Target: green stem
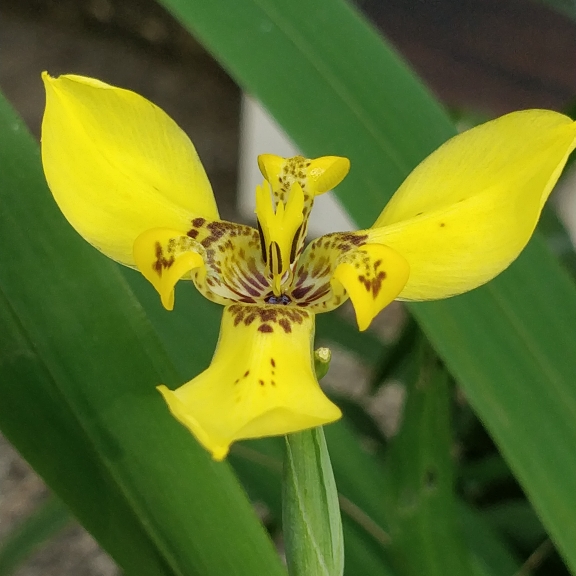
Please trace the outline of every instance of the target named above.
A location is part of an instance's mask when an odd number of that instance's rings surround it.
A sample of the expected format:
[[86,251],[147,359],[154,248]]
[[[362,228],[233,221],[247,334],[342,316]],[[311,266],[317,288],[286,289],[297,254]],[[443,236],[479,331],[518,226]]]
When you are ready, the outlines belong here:
[[[344,568],[344,551],[341,518],[337,490],[323,430],[319,427],[286,436],[285,444],[286,448],[283,473],[283,523],[286,557],[290,576],[342,576]],[[316,363],[325,364],[329,363],[329,356],[323,351],[316,355]]]

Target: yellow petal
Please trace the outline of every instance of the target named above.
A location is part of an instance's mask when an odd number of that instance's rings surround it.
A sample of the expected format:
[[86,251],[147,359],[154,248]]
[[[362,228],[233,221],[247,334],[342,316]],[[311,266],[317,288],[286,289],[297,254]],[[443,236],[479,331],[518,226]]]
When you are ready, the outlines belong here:
[[410,278],[400,294],[400,299],[421,300],[444,298],[470,290],[490,280],[508,266],[518,255],[531,237],[543,206],[576,143],[576,124],[570,118],[551,111],[530,110],[510,114],[470,130],[451,139],[420,164],[401,186],[369,232],[369,241],[386,244],[406,258],[410,266]]
[[263,176],[271,185],[274,193],[284,188],[288,192],[293,182],[298,182],[304,191],[311,191],[313,196],[322,194],[337,186],[348,174],[350,167],[350,162],[348,158],[335,156],[326,156],[313,159],[307,159],[300,156],[285,158],[270,154],[263,154],[258,157],[259,167]]
[[201,444],[218,460],[222,460],[228,452],[230,446],[235,440],[286,434],[332,422],[341,416],[340,410],[326,398],[319,386],[313,370],[312,343],[315,316],[303,310],[282,306],[244,306],[236,304],[225,308],[218,345],[210,367],[194,379],[173,392],[162,386],[158,387],[173,415],[192,432]]
[[380,311],[397,297],[406,283],[409,275],[409,265],[402,256],[387,246],[375,244],[367,244],[347,255],[342,263],[338,264],[332,278],[342,284],[351,300],[355,310],[358,326],[361,331],[367,329],[373,319]]
[[281,186],[279,179],[279,177],[282,172],[286,159],[277,155],[269,154],[260,154],[257,159],[259,168],[263,176],[269,183],[274,191],[278,190]]
[[168,310],[172,310],[174,305],[174,288],[176,283],[186,274],[195,269],[204,265],[202,256],[195,251],[196,243],[190,238],[177,231],[169,229],[161,229],[156,228],[147,231],[138,236],[134,244],[133,252],[135,265],[145,277],[156,289],[160,295],[163,306]]
[[172,228],[185,233],[190,227],[190,220],[195,217],[219,218],[209,182],[192,143],[179,127],[160,109],[144,98],[130,91],[113,87],[93,79],[70,75],[53,78],[43,73],[47,102],[42,127],[42,157],[46,178],[57,203],[68,220],[86,240],[112,258],[127,265],[133,265],[132,248],[135,239],[146,230],[158,227]]
[[350,163],[349,158],[333,156],[326,156],[311,160],[310,165],[307,170],[307,175],[310,188],[314,191],[315,195],[320,195],[336,187],[345,178],[349,171],[350,167]]

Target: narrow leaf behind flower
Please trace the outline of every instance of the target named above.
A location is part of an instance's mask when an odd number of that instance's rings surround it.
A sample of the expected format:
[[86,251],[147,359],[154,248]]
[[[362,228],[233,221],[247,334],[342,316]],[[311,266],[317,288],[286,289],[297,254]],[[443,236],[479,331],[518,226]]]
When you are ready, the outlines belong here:
[[[280,2],[276,0],[223,0],[214,4],[194,0],[162,0],[170,9],[199,37],[243,87],[260,99],[308,156],[338,154],[351,158],[351,174],[338,189],[339,197],[361,227],[370,225],[407,174],[428,154],[456,132],[449,119],[397,56],[349,5],[338,0]],[[576,461],[572,456],[576,445],[576,390],[573,384],[576,371],[576,349],[573,330],[576,325],[576,289],[537,235],[516,263],[496,281],[467,295],[437,303],[415,304],[409,307],[461,385],[509,463],[569,566],[576,572],[576,549],[572,535],[576,533]]]
[[420,353],[413,356],[421,362],[407,382],[407,397],[400,431],[392,440],[387,462],[389,466],[391,509],[393,515],[391,552],[399,566],[403,566],[406,574],[414,576],[459,576],[472,573],[472,556],[467,548],[459,527],[454,487],[454,463],[451,455],[452,445],[450,406],[451,391],[447,372],[439,365],[438,360],[428,344],[420,343]]
[[3,432],[129,575],[152,576],[285,574],[275,550],[227,464],[215,464],[182,427],[176,425],[154,387],[160,382],[173,386],[184,381],[166,354],[160,340],[114,264],[98,254],[71,229],[55,206],[43,177],[37,146],[6,102],[0,98],[0,327],[0,422]]

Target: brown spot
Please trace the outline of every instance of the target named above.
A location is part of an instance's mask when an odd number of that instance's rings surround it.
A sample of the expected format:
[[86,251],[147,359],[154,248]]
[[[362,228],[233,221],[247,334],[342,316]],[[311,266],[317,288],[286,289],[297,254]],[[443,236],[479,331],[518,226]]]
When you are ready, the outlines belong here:
[[382,284],[386,277],[386,272],[382,271],[377,274],[377,276],[372,281],[372,292],[375,299],[378,295],[382,287]]
[[363,234],[365,235],[354,233],[338,233],[337,236],[340,241],[347,242],[355,246],[359,246],[363,245],[366,241],[369,235]]
[[192,229],[187,232],[187,236],[193,239],[196,239],[199,233],[200,232],[196,229]]
[[242,296],[244,297],[239,297],[237,300],[240,302],[248,304],[254,304],[256,303],[254,299],[246,296]]
[[367,291],[370,291],[371,287],[371,281],[368,279],[363,275],[359,275],[358,278],[359,282],[362,283]]
[[263,322],[274,321],[276,320],[278,314],[278,310],[274,308],[265,308],[260,310],[260,317]]
[[272,386],[276,386],[276,384],[274,380],[272,380],[271,383]]
[[445,227],[445,223],[443,222],[441,222],[440,225],[440,227]]
[[250,371],[248,370],[244,373],[243,377],[245,378],[249,375]]
[[263,333],[271,333],[273,332],[273,328],[268,324],[263,324],[259,326],[258,331],[262,332]]
[[298,279],[296,285],[299,286],[304,283],[304,282],[308,277],[308,271],[303,269],[304,268],[300,268],[297,273],[298,275]]
[[291,333],[291,331],[292,331],[290,322],[285,318],[281,318],[278,322],[280,326],[281,326],[285,333]]
[[269,359],[271,360],[271,363],[272,367],[276,367],[276,364],[274,358]]
[[196,228],[202,227],[205,224],[206,220],[205,218],[199,217],[194,219],[193,218],[192,225]]
[[245,326],[249,326],[256,318],[256,313],[252,312],[251,311],[245,319],[244,317],[244,322]]
[[260,379],[259,382],[260,386],[264,386],[265,385],[264,381]]
[[314,286],[313,285],[309,285],[307,286],[301,286],[294,289],[291,294],[292,298],[298,300],[304,297]]
[[155,246],[155,251],[156,261],[152,264],[153,268],[160,277],[162,275],[163,269],[169,268],[174,263],[175,259],[174,255],[172,255],[167,259],[164,255],[163,249],[160,243],[156,241]]

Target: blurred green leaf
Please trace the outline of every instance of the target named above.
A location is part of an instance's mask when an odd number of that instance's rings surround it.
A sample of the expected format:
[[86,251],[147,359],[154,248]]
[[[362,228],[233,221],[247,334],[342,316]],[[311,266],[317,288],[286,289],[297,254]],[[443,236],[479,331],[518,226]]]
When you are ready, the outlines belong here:
[[26,518],[8,533],[0,545],[0,576],[10,576],[16,568],[73,520],[68,508],[56,497],[51,496],[43,502]]
[[127,573],[142,576],[208,574],[285,574],[275,550],[227,464],[215,464],[184,429],[170,415],[154,387],[162,381],[171,386],[183,382],[138,303],[120,275],[117,266],[95,252],[66,223],[54,203],[44,181],[36,145],[5,100],[0,100],[0,261],[0,425],[4,433]]
[[[460,502],[457,506],[459,513],[459,525],[463,536],[473,547],[472,561],[475,576],[516,576],[520,567],[519,561],[511,552],[501,537],[500,533],[494,530],[486,520],[477,512],[468,506]],[[523,576],[529,576],[531,572],[527,571]]]
[[538,226],[539,232],[543,235],[550,250],[558,259],[572,277],[576,280],[576,253],[570,237],[565,227],[554,209],[550,204],[544,207]]
[[375,387],[393,376],[404,361],[408,359],[413,352],[417,341],[417,337],[420,333],[417,325],[413,318],[409,317],[402,329],[400,335],[394,343],[382,351],[373,375],[371,381],[371,386]]
[[508,541],[511,542],[525,550],[531,551],[537,547],[546,537],[546,533],[541,523],[527,501],[519,499],[507,500],[488,507],[482,510],[482,515],[490,525],[500,533],[505,535]]
[[450,407],[451,403],[451,392],[448,375],[427,344],[420,346],[420,368],[412,379],[408,381],[407,396],[402,423],[399,432],[390,445],[387,462],[389,469],[390,492],[388,496],[393,500],[392,542],[391,549],[396,565],[402,568],[403,574],[414,576],[428,575],[459,576],[472,573],[471,557],[458,526],[454,486],[454,464],[451,453],[452,448]]
[[[414,166],[456,131],[447,116],[391,49],[351,6],[339,0],[319,0],[313,4],[300,0],[287,3],[276,0],[223,0],[214,4],[191,0],[162,0],[214,54],[242,87],[257,96],[309,157],[337,153],[351,158],[352,172],[338,190],[339,197],[361,227],[372,224],[385,202]],[[576,571],[576,547],[571,535],[576,533],[576,460],[572,457],[576,442],[576,390],[572,384],[576,373],[576,289],[537,234],[518,261],[494,282],[467,295],[442,302],[414,304],[409,307],[494,438],[569,565]]]

